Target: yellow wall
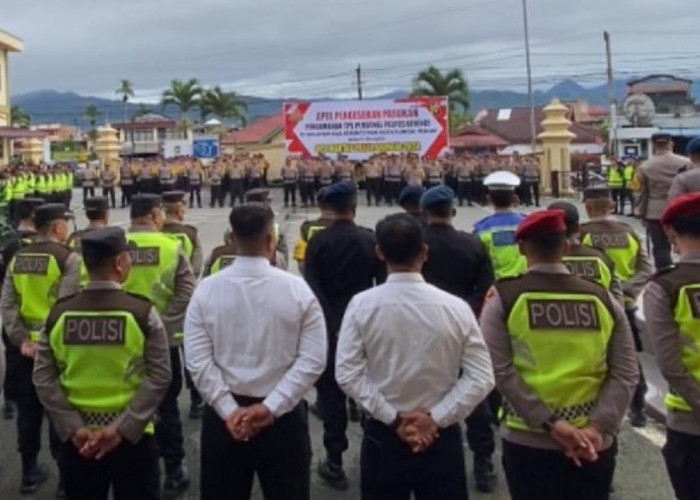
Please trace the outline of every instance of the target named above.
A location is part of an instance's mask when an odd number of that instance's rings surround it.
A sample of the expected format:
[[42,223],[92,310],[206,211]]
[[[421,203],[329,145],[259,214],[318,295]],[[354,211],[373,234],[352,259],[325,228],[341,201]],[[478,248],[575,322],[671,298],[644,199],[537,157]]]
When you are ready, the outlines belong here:
[[281,170],[284,164],[285,158],[285,145],[284,132],[282,131],[271,138],[269,142],[261,144],[246,144],[234,146],[233,144],[229,144],[223,145],[223,153],[231,155],[238,154],[257,154],[262,153],[269,164],[268,175],[268,181],[273,181],[281,178]]
[[[0,126],[8,126],[10,122],[9,81],[8,74],[8,62],[7,51],[0,49]],[[12,141],[7,139],[1,139],[2,143],[0,159],[0,165],[8,165],[10,158]]]

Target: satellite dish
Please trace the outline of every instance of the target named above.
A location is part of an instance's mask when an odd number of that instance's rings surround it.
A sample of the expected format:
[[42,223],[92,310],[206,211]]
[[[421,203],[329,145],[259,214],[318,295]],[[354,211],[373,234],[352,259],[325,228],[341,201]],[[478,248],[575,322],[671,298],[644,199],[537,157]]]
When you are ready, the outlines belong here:
[[655,114],[655,106],[651,98],[644,94],[631,94],[625,101],[623,107],[625,115],[634,126],[651,126]]

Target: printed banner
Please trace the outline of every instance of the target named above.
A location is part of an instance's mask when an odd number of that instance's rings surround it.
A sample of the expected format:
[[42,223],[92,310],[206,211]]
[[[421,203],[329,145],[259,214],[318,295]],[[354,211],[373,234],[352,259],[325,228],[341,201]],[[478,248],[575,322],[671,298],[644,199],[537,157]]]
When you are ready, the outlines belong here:
[[364,159],[373,155],[383,153],[393,154],[412,153],[428,158],[434,158],[446,153],[449,145],[447,97],[423,97],[400,100],[372,100],[284,103],[284,122],[287,155],[308,157],[344,155],[352,159]]

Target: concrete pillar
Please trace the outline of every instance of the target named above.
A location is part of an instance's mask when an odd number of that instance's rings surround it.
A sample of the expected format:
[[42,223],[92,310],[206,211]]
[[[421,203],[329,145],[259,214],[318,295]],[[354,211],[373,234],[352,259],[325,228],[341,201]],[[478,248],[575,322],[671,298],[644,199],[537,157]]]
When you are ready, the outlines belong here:
[[558,171],[560,180],[560,196],[570,196],[574,195],[570,178],[571,166],[569,146],[572,140],[576,137],[574,133],[570,132],[571,121],[566,118],[568,108],[555,98],[550,104],[543,109],[545,117],[541,124],[544,131],[537,136],[541,146],[541,157],[542,193],[546,195],[552,194],[551,177],[551,172]]
[[100,166],[103,168],[110,164],[116,164],[119,158],[119,154],[122,148],[122,144],[119,140],[117,131],[109,126],[106,126],[97,128],[97,135],[94,148],[95,153],[100,163]]
[[44,144],[43,140],[33,137],[23,141],[22,146],[21,153],[23,161],[30,164],[37,165],[41,164],[44,159]]

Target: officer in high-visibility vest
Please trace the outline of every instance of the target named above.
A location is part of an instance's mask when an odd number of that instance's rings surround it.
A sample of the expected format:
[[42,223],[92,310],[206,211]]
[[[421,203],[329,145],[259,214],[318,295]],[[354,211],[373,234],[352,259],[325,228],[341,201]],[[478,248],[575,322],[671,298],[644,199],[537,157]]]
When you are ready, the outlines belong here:
[[567,243],[567,250],[563,262],[572,274],[597,283],[609,291],[617,299],[620,304],[624,305],[624,295],[620,278],[615,272],[615,265],[611,258],[601,249],[581,244],[579,239],[580,227],[580,218],[578,210],[573,204],[566,202],[555,202],[549,206],[547,210],[560,210],[564,212],[564,219],[566,227]]
[[645,320],[658,365],[671,390],[666,397],[667,414],[666,423],[667,441],[662,451],[676,496],[680,499],[693,499],[700,498],[700,391],[700,223],[700,192],[683,195],[672,200],[659,219],[681,260],[673,266],[659,271],[652,279],[645,290],[643,298]]
[[607,185],[610,190],[614,206],[613,214],[621,213],[620,205],[624,206],[623,190],[624,186],[624,163],[615,161],[608,167],[607,180]]
[[625,215],[625,205],[628,201],[630,206],[629,211],[626,215],[630,217],[634,217],[634,208],[635,202],[633,185],[636,177],[636,159],[632,157],[627,159],[622,170],[624,182],[623,189],[621,194],[620,209],[620,215]]
[[[287,269],[288,265],[288,248],[286,238],[282,231],[279,223],[275,221],[274,228],[275,236],[277,241],[275,266],[282,269]],[[269,189],[260,187],[249,190],[245,193],[245,199],[246,203],[262,203],[271,208],[271,199],[269,195]]]
[[518,176],[510,172],[498,171],[490,174],[484,179],[483,183],[487,190],[489,199],[494,208],[495,213],[477,222],[474,227],[474,234],[480,238],[489,251],[497,280],[514,277],[523,274],[526,270],[526,262],[524,256],[520,252],[514,238],[515,230],[526,216],[513,210],[518,201],[514,190],[521,184]]
[[481,316],[481,327],[491,354],[497,387],[504,398],[504,418],[501,425],[503,441],[503,464],[511,497],[515,500],[534,500],[607,499],[609,495],[614,472],[617,447],[615,439],[632,397],[638,376],[637,362],[631,332],[623,309],[610,293],[597,284],[572,275],[561,262],[567,246],[563,211],[536,211],[521,223],[515,236],[528,262],[528,272],[520,277],[499,282],[489,291]]
[[132,252],[132,268],[124,287],[127,292],[147,297],[154,305],[162,317],[168,333],[173,378],[170,387],[158,410],[159,418],[156,425],[156,435],[159,451],[165,465],[164,498],[175,498],[189,487],[189,478],[183,463],[185,454],[183,433],[177,399],[182,387],[182,366],[180,350],[185,312],[195,286],[195,278],[188,260],[178,239],[161,232],[164,221],[161,196],[154,194],[141,194],[133,197],[130,211],[131,225],[126,238],[137,247]]
[[[8,265],[18,250],[24,246],[29,245],[37,234],[33,219],[34,212],[37,207],[45,203],[42,198],[25,198],[18,202],[19,223],[15,232],[5,244],[0,252],[0,282],[4,281]],[[4,385],[4,391],[3,417],[7,420],[14,418],[18,395],[17,373],[18,365],[21,361],[21,355],[19,349],[8,339],[6,330],[3,326],[2,337],[5,348],[6,373]]]
[[[615,265],[615,272],[619,277],[623,287],[625,309],[634,337],[636,347],[639,352],[643,349],[636,319],[637,300],[644,286],[653,273],[652,265],[640,238],[631,227],[615,220],[610,217],[613,205],[610,189],[591,187],[584,191],[585,206],[590,221],[581,225],[580,236],[583,245],[596,247],[606,252]],[[630,414],[630,423],[636,427],[643,427],[646,423],[645,405],[646,383],[642,372],[632,404]]]
[[88,233],[95,230],[106,228],[109,224],[109,200],[105,197],[90,197],[85,200],[84,205],[85,213],[88,220],[88,224],[84,229],[73,232],[70,236],[67,243],[70,248],[80,252],[80,240]]
[[231,232],[229,230],[225,235],[223,244],[214,248],[205,262],[202,275],[203,278],[219,273],[234,262],[238,254],[238,250]]
[[92,231],[82,237],[82,255],[90,276],[88,286],[76,295],[59,300],[49,314],[38,349],[34,379],[38,395],[62,443],[61,452],[67,499],[108,500],[111,486],[116,500],[160,499],[159,469],[153,423],[154,415],[170,384],[171,374],[167,335],[162,321],[155,308],[146,298],[128,294],[121,289],[131,269],[129,245],[121,228],[109,227]]
[[[31,494],[48,478],[47,466],[38,464],[37,459],[40,450],[43,409],[37,397],[32,380],[32,374],[39,335],[51,309],[58,299],[76,293],[79,286],[79,257],[65,245],[69,234],[68,215],[64,204],[45,204],[35,209],[34,223],[38,233],[31,244],[19,249],[10,263],[3,286],[0,306],[3,322],[11,342],[20,349],[22,356],[18,368],[18,446],[22,461],[22,478],[20,494]],[[54,433],[50,432],[53,459],[58,459],[58,442]],[[59,488],[62,492],[62,483]]]
[[203,262],[203,253],[201,244],[196,227],[184,223],[186,214],[185,195],[185,191],[167,191],[162,194],[163,204],[165,215],[165,219],[162,230],[165,233],[171,234],[175,236],[180,240],[186,255],[190,261],[195,277],[198,277],[201,273]]
[[295,244],[294,254],[294,258],[297,262],[300,273],[303,274],[303,266],[307,247],[309,242],[314,235],[331,225],[334,219],[333,211],[325,204],[324,198],[328,188],[323,187],[316,194],[316,202],[320,212],[319,218],[312,220],[307,220],[302,223],[300,227],[300,234]]

